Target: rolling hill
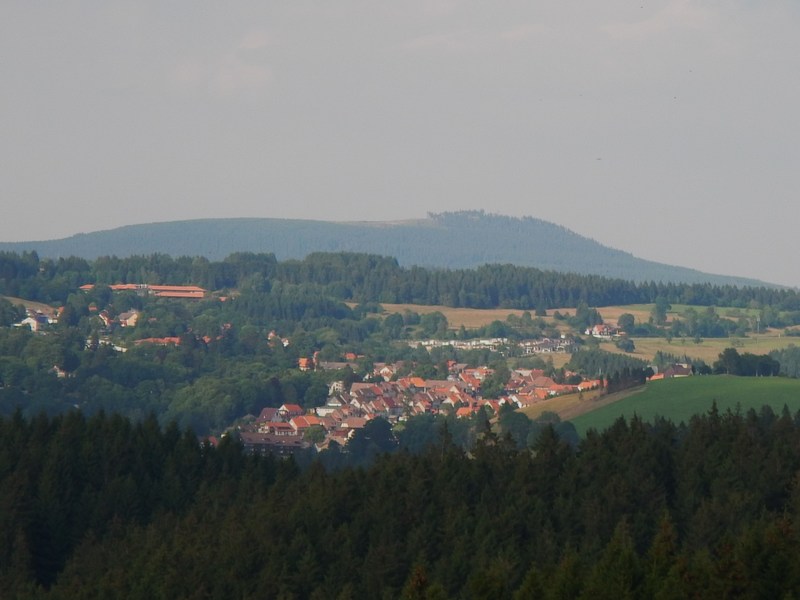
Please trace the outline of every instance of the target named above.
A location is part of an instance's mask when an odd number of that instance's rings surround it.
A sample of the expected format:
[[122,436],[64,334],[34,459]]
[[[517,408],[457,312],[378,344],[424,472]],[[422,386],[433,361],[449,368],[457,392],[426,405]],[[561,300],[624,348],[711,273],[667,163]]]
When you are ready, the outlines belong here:
[[426,219],[395,222],[332,222],[309,220],[263,219],[252,218],[191,220],[126,226],[110,230],[79,234],[60,240],[0,243],[0,251],[18,252],[35,250],[41,257],[79,256],[90,260],[102,256],[124,256],[159,253],[175,256],[203,256],[217,261],[235,252],[274,253],[279,260],[304,257],[314,251],[332,252],[349,251],[394,256],[402,266],[414,265],[437,268],[470,268],[486,264],[512,264],[554,271],[593,274],[639,282],[650,281],[727,284],[742,286],[770,285],[756,280],[704,273],[696,270],[639,259],[628,253],[605,246],[556,224],[529,217],[519,218],[488,214],[478,210],[452,213],[432,214]]
[[708,412],[715,401],[720,412],[740,410],[744,412],[750,409],[760,410],[762,406],[768,405],[778,414],[786,405],[793,414],[800,409],[800,380],[780,377],[738,377],[723,375],[669,379],[648,383],[641,392],[623,395],[622,399],[570,419],[582,436],[591,428],[602,430],[612,425],[616,419],[622,416],[629,419],[635,414],[645,421],[650,421],[659,416],[669,419],[676,423],[687,422],[694,415]]

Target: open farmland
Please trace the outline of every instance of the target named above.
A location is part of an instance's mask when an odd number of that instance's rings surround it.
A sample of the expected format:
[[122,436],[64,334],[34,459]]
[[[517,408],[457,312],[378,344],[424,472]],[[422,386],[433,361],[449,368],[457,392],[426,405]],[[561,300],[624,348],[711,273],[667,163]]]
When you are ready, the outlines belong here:
[[[647,322],[651,315],[654,304],[637,304],[633,305],[621,305],[596,308],[606,323],[615,324],[621,315],[627,313],[632,314],[637,322]],[[760,310],[729,307],[714,307],[715,312],[721,317],[735,320],[741,317],[754,318],[758,316]],[[667,314],[667,322],[676,318],[681,319],[686,317],[688,311],[692,309],[699,313],[708,309],[708,306],[677,304],[673,304]]]
[[601,390],[591,390],[580,394],[576,393],[559,396],[542,401],[519,410],[531,419],[535,419],[547,412],[552,412],[558,414],[562,420],[571,420],[576,417],[617,401],[623,397],[624,392],[611,395],[603,395]]
[[[637,304],[635,305],[626,305],[603,307],[598,307],[597,310],[600,314],[604,322],[610,324],[616,324],[622,314],[632,314],[637,323],[643,322],[647,322],[650,317],[653,305],[651,304]],[[672,318],[672,314],[670,311],[667,318]],[[565,313],[567,309],[559,311]],[[575,313],[574,309],[572,309],[571,313]]]
[[[509,315],[521,316],[525,311],[514,309],[490,309],[456,308],[432,305],[397,304],[380,303],[387,314],[396,313],[402,313],[407,310],[421,314],[427,314],[435,312],[440,312],[447,318],[450,329],[459,329],[462,325],[469,330],[485,326],[497,320],[505,321]],[[545,318],[549,323],[552,319]],[[553,311],[548,311],[550,315]]]
[[[785,348],[791,344],[800,345],[800,338],[785,336],[783,330],[769,329],[757,335],[753,334],[744,338],[704,338],[698,343],[689,338],[675,338],[669,341],[665,338],[632,338],[637,349],[630,356],[651,361],[658,351],[702,360],[711,365],[725,348],[736,346],[739,352],[749,352],[755,354],[765,354],[771,351]],[[521,316],[524,311],[512,309],[488,309],[458,308],[430,305],[398,304],[381,304],[386,313],[401,313],[407,310],[423,314],[440,311],[448,320],[449,328],[456,330],[462,325],[469,330],[487,325],[496,320],[505,321],[510,314]],[[646,304],[603,307],[597,309],[605,323],[615,324],[623,313],[632,314],[636,320],[644,322],[649,319],[653,305]],[[716,313],[727,318],[750,317],[757,315],[757,311],[751,309],[717,308]],[[565,332],[570,332],[571,328],[562,321],[555,321],[552,316],[556,310],[564,315],[576,313],[574,308],[549,310],[545,321]],[[679,318],[690,308],[700,311],[707,308],[699,306],[676,305],[668,313],[668,320]],[[614,353],[625,353],[610,342],[600,342],[600,349]]]
[[800,409],[800,380],[774,377],[739,377],[720,375],[679,378],[650,382],[637,392],[621,396],[611,395],[612,401],[570,419],[582,436],[591,428],[601,430],[609,427],[620,415],[628,419],[636,415],[648,422],[659,416],[667,418],[676,423],[688,421],[693,415],[708,412],[715,401],[720,412],[752,409],[759,410],[765,405],[770,405],[775,412],[780,412],[785,404],[793,414]]
[[53,307],[47,304],[10,296],[0,296],[2,298],[14,305],[21,305],[29,310],[37,311],[50,316],[54,315],[56,311]]
[[[720,353],[725,349],[736,346],[738,352],[748,352],[754,354],[766,354],[773,350],[777,350],[785,348],[792,344],[800,345],[800,338],[783,336],[781,331],[771,330],[758,336],[752,335],[745,338],[705,338],[697,344],[693,339],[677,338],[669,341],[665,338],[631,338],[634,342],[636,348],[635,352],[627,354],[636,358],[651,360],[658,351],[674,355],[700,359],[710,365],[718,359]],[[602,350],[614,353],[626,354],[611,342],[604,342],[599,345]]]
[[[727,348],[736,347],[739,352],[747,352],[755,354],[766,354],[773,350],[783,349],[792,344],[800,345],[800,338],[784,336],[784,330],[768,329],[757,334],[752,333],[745,338],[703,338],[697,343],[692,338],[674,338],[670,340],[658,337],[646,338],[632,337],[636,348],[635,352],[628,355],[650,361],[658,351],[669,354],[703,360],[710,365],[718,359],[720,353]],[[653,304],[621,306],[601,307],[597,309],[605,322],[615,324],[621,315],[625,313],[632,314],[637,322],[645,322],[649,319]],[[758,310],[722,307],[714,309],[721,317],[735,319],[743,316],[750,318],[757,316]],[[668,321],[677,318],[681,319],[690,308],[700,312],[708,308],[700,306],[674,305],[667,315]],[[602,342],[599,347],[607,352],[626,354],[611,342]]]
[[[720,307],[713,307],[716,313],[723,317],[736,320],[740,317],[754,318],[758,316],[760,312],[758,309],[752,308]],[[668,316],[672,319],[672,316],[684,317],[686,313],[690,309],[700,312],[709,308],[705,306],[678,304],[673,304],[671,308],[668,312]]]

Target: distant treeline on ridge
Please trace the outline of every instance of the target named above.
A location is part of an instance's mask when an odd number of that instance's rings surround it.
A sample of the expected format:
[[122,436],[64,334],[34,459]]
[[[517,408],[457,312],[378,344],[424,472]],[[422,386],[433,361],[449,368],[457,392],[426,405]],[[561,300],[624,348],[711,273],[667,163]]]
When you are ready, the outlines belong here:
[[710,284],[640,283],[592,275],[561,273],[511,265],[487,265],[473,269],[450,270],[400,266],[395,258],[353,253],[314,253],[301,260],[278,261],[273,254],[236,253],[220,261],[213,262],[201,257],[172,257],[161,254],[123,258],[101,257],[91,262],[80,258],[42,259],[34,252],[16,253],[0,252],[0,294],[47,302],[63,302],[83,284],[147,283],[152,284],[193,284],[212,290],[256,289],[267,293],[275,284],[299,286],[330,298],[360,302],[424,304],[474,308],[542,309],[651,303],[660,298],[676,303],[710,306],[771,306],[779,310],[800,311],[800,297],[795,290],[766,287],[743,287]]

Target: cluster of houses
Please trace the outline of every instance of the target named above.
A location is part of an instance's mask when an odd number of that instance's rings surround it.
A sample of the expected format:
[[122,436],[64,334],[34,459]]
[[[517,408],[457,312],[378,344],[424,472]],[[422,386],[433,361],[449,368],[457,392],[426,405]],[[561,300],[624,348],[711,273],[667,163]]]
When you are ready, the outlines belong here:
[[[240,426],[238,433],[245,449],[251,453],[287,455],[311,447],[313,443],[320,451],[334,442],[344,446],[356,430],[363,428],[371,417],[357,415],[355,410],[348,406],[325,405],[328,410],[306,411],[297,404],[284,404],[278,408],[264,408],[258,417],[252,423]],[[308,434],[312,428],[318,433],[315,437]]]
[[[265,408],[255,420],[239,427],[239,433],[245,448],[252,453],[273,453],[285,455],[314,446],[319,452],[334,443],[344,447],[352,436],[374,418],[381,417],[393,424],[415,415],[445,413],[454,414],[456,418],[469,418],[482,409],[496,415],[506,403],[520,409],[557,396],[602,388],[602,379],[582,379],[577,383],[558,383],[539,369],[517,369],[512,371],[503,396],[497,399],[482,398],[480,391],[482,382],[493,372],[489,367],[469,368],[461,364],[450,364],[452,376],[445,380],[428,380],[414,376],[392,379],[401,365],[376,364],[375,374],[384,377],[385,381],[353,383],[348,391],[341,380],[330,385],[328,398],[324,406],[306,410],[295,404],[285,404],[278,408]],[[691,365],[678,363],[653,376],[651,380],[693,375]],[[566,372],[567,380],[579,380],[575,373]],[[315,436],[307,435],[313,427]]]
[[[143,296],[148,295],[161,298],[192,299],[200,300],[208,296],[208,291],[197,286],[137,284],[115,284],[108,286],[113,292],[130,291]],[[41,310],[27,309],[25,319],[14,325],[20,327],[28,327],[34,332],[40,332],[47,326],[57,322],[63,307],[47,312]],[[97,317],[101,320],[105,328],[109,329],[116,325],[123,327],[135,327],[138,321],[140,313],[136,310],[125,311],[113,318],[107,310],[103,310],[97,313]],[[79,290],[87,292],[95,288],[93,283],[80,286]],[[97,312],[98,308],[93,304],[89,306],[90,312]]]
[[[199,300],[207,297],[208,291],[198,286],[172,285],[128,284],[114,284],[107,286],[114,292],[130,291],[142,296],[150,296],[165,298]],[[136,326],[140,318],[140,312],[135,309],[122,312],[114,317],[105,309],[97,313],[98,307],[93,304],[89,304],[89,311],[97,314],[104,327],[109,330],[116,326],[124,328],[131,328]],[[142,342],[162,343],[166,345],[178,343],[177,338],[162,338],[164,339],[146,340]],[[86,292],[91,291],[95,287],[94,283],[80,286],[80,290]]]
[[[290,454],[300,449],[310,448],[313,444],[317,450],[323,450],[334,442],[344,446],[352,436],[372,419],[381,417],[393,424],[415,415],[444,413],[453,414],[458,418],[469,418],[479,411],[488,409],[494,415],[506,404],[521,408],[561,394],[574,393],[601,387],[601,380],[583,380],[576,384],[558,384],[541,370],[522,369],[513,371],[504,395],[497,399],[483,399],[480,393],[481,384],[493,371],[487,367],[468,368],[462,365],[451,365],[456,374],[445,380],[434,380],[411,376],[389,381],[355,383],[347,390],[342,382],[335,382],[331,385],[326,405],[305,412],[299,405],[285,404],[278,408],[265,408],[255,420],[239,427],[239,434],[246,449],[255,453]],[[388,365],[384,365],[375,371],[385,371]],[[313,427],[315,435],[307,435]]]

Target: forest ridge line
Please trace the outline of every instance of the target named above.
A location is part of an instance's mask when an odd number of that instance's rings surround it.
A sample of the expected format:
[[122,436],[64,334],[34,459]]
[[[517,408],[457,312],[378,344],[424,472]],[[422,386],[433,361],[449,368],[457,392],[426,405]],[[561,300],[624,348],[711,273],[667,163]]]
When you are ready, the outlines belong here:
[[74,235],[63,239],[22,242],[0,242],[0,251],[20,252],[33,251],[46,258],[77,257],[92,260],[102,256],[127,256],[161,253],[173,256],[200,256],[217,261],[237,252],[272,253],[280,260],[301,259],[314,252],[356,252],[395,257],[400,265],[466,270],[488,264],[511,264],[561,272],[603,276],[639,282],[709,283],[717,285],[762,286],[771,284],[747,278],[705,273],[689,268],[667,265],[638,258],[627,252],[608,247],[559,225],[531,217],[518,218],[475,211],[428,214],[427,219],[387,222],[335,222],[312,220],[249,218],[189,220],[126,226],[114,229]]

